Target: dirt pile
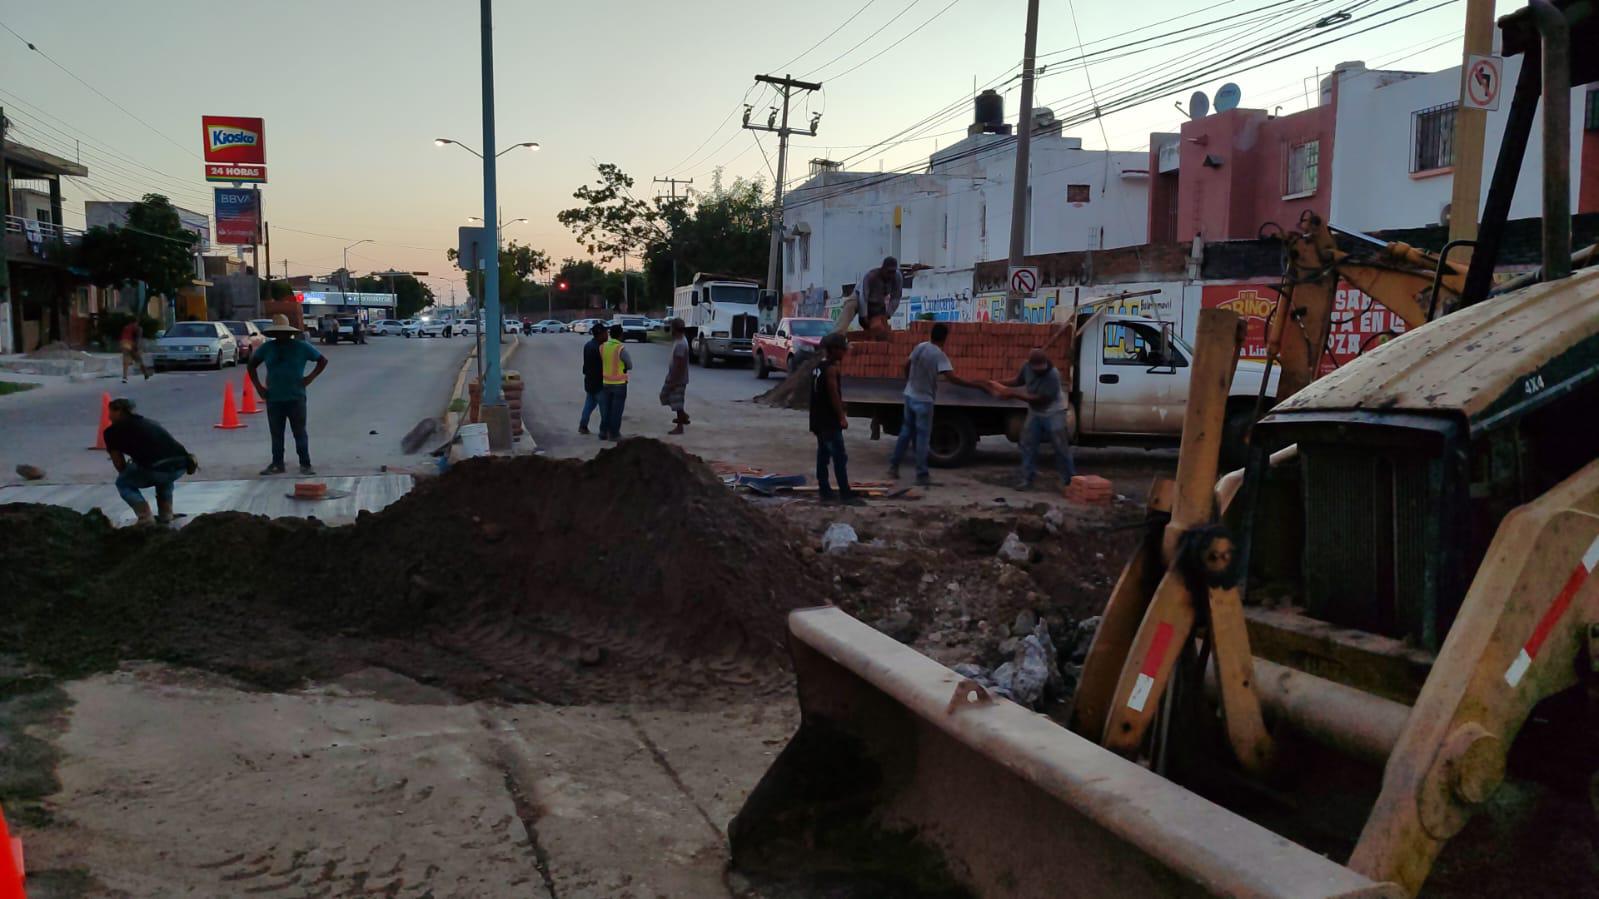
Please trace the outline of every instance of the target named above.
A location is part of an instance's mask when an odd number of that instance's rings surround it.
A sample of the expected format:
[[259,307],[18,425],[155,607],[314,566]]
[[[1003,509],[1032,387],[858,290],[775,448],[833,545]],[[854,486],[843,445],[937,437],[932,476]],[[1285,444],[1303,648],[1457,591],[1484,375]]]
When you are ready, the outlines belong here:
[[0,549],[0,577],[18,612],[0,627],[0,651],[16,652],[60,670],[90,670],[127,658],[156,657],[219,669],[273,685],[376,664],[471,694],[562,702],[597,700],[692,701],[725,689],[785,689],[784,612],[829,599],[830,583],[806,557],[803,537],[731,494],[701,461],[657,440],[630,440],[589,462],[529,458],[472,460],[419,487],[391,507],[342,529],[231,513],[203,516],[178,532],[115,531],[102,518],[25,504],[0,507],[0,528],[12,536]]

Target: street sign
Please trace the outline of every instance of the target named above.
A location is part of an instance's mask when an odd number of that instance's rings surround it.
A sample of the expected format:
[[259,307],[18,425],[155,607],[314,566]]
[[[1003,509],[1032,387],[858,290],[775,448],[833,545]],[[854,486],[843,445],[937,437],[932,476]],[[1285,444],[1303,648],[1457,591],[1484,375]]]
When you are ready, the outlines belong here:
[[1461,106],[1495,112],[1499,107],[1499,102],[1502,89],[1503,61],[1502,57],[1490,55],[1468,55],[1464,87]]
[[205,167],[206,181],[218,182],[266,183],[268,178],[265,165],[242,164],[206,163]]
[[259,191],[255,189],[214,187],[216,234],[217,243],[228,245],[252,245],[256,243],[259,232]]
[[204,162],[209,163],[265,165],[264,141],[264,120],[258,117],[214,116],[202,116]]
[[462,271],[482,270],[485,257],[481,248],[486,244],[486,228],[479,226],[460,226],[458,230],[457,265]]
[[1024,295],[1031,295],[1035,293],[1039,283],[1039,270],[1037,266],[1011,266],[1009,270],[1009,285],[1011,292]]

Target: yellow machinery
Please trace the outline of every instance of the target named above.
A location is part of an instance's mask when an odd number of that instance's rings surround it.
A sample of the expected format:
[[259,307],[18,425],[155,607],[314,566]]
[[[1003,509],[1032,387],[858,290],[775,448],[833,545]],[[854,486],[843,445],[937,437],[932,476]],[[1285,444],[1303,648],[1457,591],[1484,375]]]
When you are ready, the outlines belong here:
[[[1304,253],[1274,326],[1283,379],[1279,401],[1253,428],[1250,465],[1217,479],[1227,396],[1239,342],[1236,316],[1220,309],[1201,314],[1177,477],[1151,490],[1152,526],[1115,586],[1079,678],[1069,728],[1008,702],[833,608],[801,609],[789,618],[803,724],[729,826],[735,867],[756,878],[847,896],[1405,896],[1431,884],[1479,895],[1593,892],[1594,797],[1599,793],[1599,487],[1599,268],[1571,274],[1566,140],[1545,138],[1545,241],[1541,282],[1488,299],[1487,279],[1541,90],[1548,136],[1568,134],[1569,46],[1599,46],[1592,4],[1539,1],[1501,22],[1506,53],[1527,53],[1470,269],[1441,266],[1424,292],[1407,255],[1408,287],[1361,285],[1421,326],[1313,381],[1324,329],[1330,241],[1314,226],[1296,244]],[[1559,881],[1565,843],[1587,845],[1583,870]],[[1599,79],[1599,56],[1578,59],[1578,82]]]

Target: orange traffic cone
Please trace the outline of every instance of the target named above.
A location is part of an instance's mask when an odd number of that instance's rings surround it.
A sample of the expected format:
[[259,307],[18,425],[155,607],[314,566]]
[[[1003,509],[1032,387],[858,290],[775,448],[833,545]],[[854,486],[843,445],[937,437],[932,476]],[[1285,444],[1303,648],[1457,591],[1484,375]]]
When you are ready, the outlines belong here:
[[220,423],[214,424],[214,428],[223,429],[237,429],[247,427],[239,419],[233,395],[231,382],[224,382],[224,396]]
[[257,405],[257,398],[250,378],[247,374],[244,378],[241,390],[242,398],[242,407],[239,414],[256,414],[264,411]]
[[94,444],[87,449],[94,450],[105,450],[104,432],[111,424],[109,409],[110,398],[109,393],[103,393],[99,425],[96,431]]
[[18,838],[11,837],[7,828],[3,813],[0,813],[0,899],[26,899],[23,888],[25,873],[22,841]]

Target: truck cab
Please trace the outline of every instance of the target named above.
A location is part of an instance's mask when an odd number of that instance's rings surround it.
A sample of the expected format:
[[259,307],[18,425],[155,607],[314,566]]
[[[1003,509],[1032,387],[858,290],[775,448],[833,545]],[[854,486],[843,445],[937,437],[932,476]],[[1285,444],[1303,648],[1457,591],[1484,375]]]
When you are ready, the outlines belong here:
[[822,337],[832,330],[833,322],[827,318],[787,317],[778,320],[775,325],[764,325],[754,340],[754,372],[756,377],[764,379],[773,371],[790,372],[816,354]]
[[678,287],[674,291],[673,317],[683,320],[691,351],[691,360],[707,367],[719,360],[749,359],[753,357],[754,338],[760,326],[762,292],[758,281],[731,276],[697,273],[690,284]]

